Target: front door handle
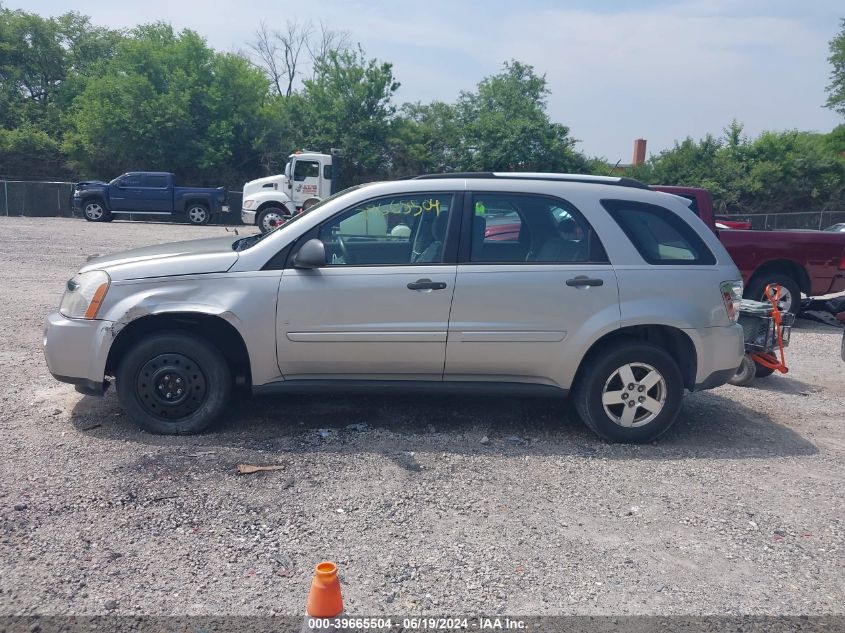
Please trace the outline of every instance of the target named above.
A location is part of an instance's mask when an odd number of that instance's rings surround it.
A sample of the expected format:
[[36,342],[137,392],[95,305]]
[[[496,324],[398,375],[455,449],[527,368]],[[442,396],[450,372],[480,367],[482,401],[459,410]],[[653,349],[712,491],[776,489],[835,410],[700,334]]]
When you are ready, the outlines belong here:
[[604,282],[603,279],[594,278],[590,278],[586,276],[576,276],[576,277],[566,280],[566,285],[572,287],[583,287],[602,286]]
[[436,290],[445,289],[448,285],[444,282],[434,282],[429,279],[425,278],[407,284],[407,288],[413,290]]

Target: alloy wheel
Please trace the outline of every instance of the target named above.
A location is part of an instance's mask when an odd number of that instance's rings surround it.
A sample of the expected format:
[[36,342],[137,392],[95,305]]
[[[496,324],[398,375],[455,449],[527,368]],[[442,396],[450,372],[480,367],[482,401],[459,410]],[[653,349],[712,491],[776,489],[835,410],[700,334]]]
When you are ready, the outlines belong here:
[[98,220],[102,218],[104,211],[102,205],[93,202],[86,204],[84,212],[87,217],[92,220]]
[[643,426],[654,420],[664,408],[668,392],[666,382],[662,374],[653,366],[643,363],[628,363],[613,372],[605,383],[602,392],[602,403],[605,413],[612,421],[620,426],[633,428]]

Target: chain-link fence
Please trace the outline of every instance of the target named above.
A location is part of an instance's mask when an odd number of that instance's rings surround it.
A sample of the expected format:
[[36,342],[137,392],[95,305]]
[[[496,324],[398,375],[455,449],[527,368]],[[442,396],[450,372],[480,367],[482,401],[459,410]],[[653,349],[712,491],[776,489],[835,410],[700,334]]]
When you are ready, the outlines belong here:
[[835,210],[831,211],[811,212],[794,212],[729,216],[732,219],[752,221],[752,228],[756,230],[801,229],[821,230],[838,223],[845,223],[845,210]]
[[0,183],[0,215],[13,216],[46,217],[72,217],[71,200],[73,188],[73,183],[63,182],[7,181],[3,179]]
[[[81,217],[80,211],[74,212],[71,203],[74,183],[64,182],[15,181],[0,179],[0,216],[51,217]],[[220,214],[211,221],[216,224],[241,225],[240,214],[242,199],[242,191],[228,191],[228,204],[231,211],[227,214]],[[122,219],[142,221],[162,221],[162,215],[134,214],[118,216]],[[177,222],[183,218],[176,216]]]

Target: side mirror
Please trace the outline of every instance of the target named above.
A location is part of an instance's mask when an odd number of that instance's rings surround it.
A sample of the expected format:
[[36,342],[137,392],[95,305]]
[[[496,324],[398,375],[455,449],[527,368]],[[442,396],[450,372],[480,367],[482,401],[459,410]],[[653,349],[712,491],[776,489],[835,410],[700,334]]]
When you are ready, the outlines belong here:
[[325,246],[321,240],[314,238],[304,243],[293,258],[293,265],[295,268],[306,269],[310,269],[323,267],[327,265]]

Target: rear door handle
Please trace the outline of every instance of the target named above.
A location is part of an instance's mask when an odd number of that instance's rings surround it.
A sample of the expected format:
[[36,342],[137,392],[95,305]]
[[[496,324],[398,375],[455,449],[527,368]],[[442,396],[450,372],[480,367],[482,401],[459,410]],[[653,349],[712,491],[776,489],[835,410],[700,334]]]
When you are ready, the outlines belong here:
[[586,276],[576,276],[576,277],[566,280],[566,285],[572,287],[583,287],[602,286],[604,282],[603,279],[594,278],[590,278]]
[[434,290],[445,289],[448,285],[444,282],[434,282],[429,279],[425,278],[407,284],[407,288],[413,290]]

